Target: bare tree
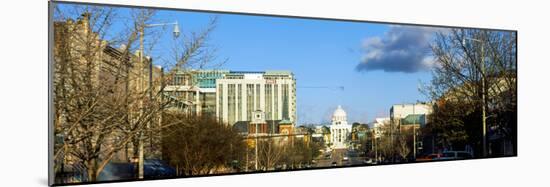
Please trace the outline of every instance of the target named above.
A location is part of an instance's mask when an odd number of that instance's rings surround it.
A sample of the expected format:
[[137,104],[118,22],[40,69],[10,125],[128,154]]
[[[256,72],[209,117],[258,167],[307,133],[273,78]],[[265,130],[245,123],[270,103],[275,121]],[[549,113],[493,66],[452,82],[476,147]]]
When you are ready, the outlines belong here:
[[375,152],[377,152],[382,158],[387,159],[385,160],[391,159],[396,155],[396,151],[395,147],[396,143],[394,140],[396,137],[397,128],[394,126],[397,126],[392,124],[388,121],[385,121],[383,125],[379,127],[378,128],[377,130],[381,132],[381,136],[380,137],[376,139],[376,148]]
[[[64,169],[69,169],[84,176],[85,181],[95,181],[104,168],[114,157],[127,162],[138,157],[143,141],[157,135],[165,127],[159,122],[162,113],[173,101],[163,99],[165,83],[171,80],[177,68],[166,68],[170,70],[166,74],[160,69],[153,68],[151,59],[145,57],[143,51],[132,52],[138,44],[139,34],[154,17],[155,11],[147,9],[132,9],[130,17],[117,16],[117,9],[100,6],[67,6],[61,7],[57,6],[54,13],[55,20],[54,27],[54,75],[53,79],[54,95],[54,116],[55,142],[54,157],[56,170],[62,173]],[[188,62],[204,56],[212,56],[209,52],[196,53],[205,46],[205,40],[214,27],[210,24],[207,29],[193,38],[184,40],[187,46],[180,48],[181,58],[173,67],[185,67]],[[112,28],[115,23],[126,23],[118,29]],[[117,44],[122,44],[119,48],[112,47]],[[153,47],[150,43],[148,49]],[[72,20],[77,16],[77,20]]]
[[442,147],[452,149],[463,147],[472,138],[468,135],[475,132],[468,131],[479,131],[479,128],[467,128],[466,124],[469,120],[473,121],[477,119],[475,115],[473,107],[469,104],[460,102],[448,101],[441,101],[433,107],[434,109],[432,114],[428,116],[429,122],[422,130],[425,133],[437,138],[434,143],[436,143]]
[[163,131],[163,139],[162,143],[163,151],[163,158],[167,160],[176,170],[178,176],[188,176],[218,173],[229,167],[232,161],[242,159],[245,152],[245,143],[240,135],[230,127],[218,122],[215,118],[207,115],[199,116],[177,112],[168,112],[163,115],[165,126],[167,126]]
[[[516,36],[514,32],[480,30],[482,29],[453,29],[448,32],[438,33],[432,45],[432,49],[436,64],[433,73],[432,82],[423,90],[432,100],[454,103],[459,102],[466,103],[471,107],[464,111],[464,115],[475,114],[479,115],[478,122],[463,124],[478,126],[479,130],[470,132],[469,136],[473,142],[481,142],[485,148],[487,137],[483,133],[491,126],[504,131],[506,136],[515,142],[515,129],[517,125],[514,119],[503,122],[500,126],[490,122],[505,116],[498,116],[499,112],[506,111],[514,116],[517,111],[517,102],[516,71],[517,67],[516,56]],[[486,153],[486,148],[480,152]]]
[[410,146],[409,148],[409,143],[407,141],[407,137],[406,139],[405,134],[401,134],[398,139],[398,147],[397,151],[399,155],[400,155],[403,160],[406,160],[408,156],[411,151]]
[[281,144],[272,139],[266,139],[264,140],[260,140],[258,144],[258,161],[259,166],[264,170],[270,170],[274,169],[276,164],[280,162],[286,152],[285,153],[286,148]]

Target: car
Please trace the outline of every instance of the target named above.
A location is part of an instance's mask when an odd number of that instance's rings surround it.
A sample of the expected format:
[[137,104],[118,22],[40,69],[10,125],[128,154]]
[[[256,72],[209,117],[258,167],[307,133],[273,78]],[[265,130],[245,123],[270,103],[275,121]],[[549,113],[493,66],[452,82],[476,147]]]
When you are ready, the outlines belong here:
[[342,160],[344,161],[348,161],[349,159],[349,157],[348,156],[344,156]]
[[473,157],[472,153],[465,151],[446,151],[442,153],[441,157],[434,159],[435,160],[446,160],[463,159],[468,159],[473,158]]
[[428,161],[440,159],[439,158],[443,155],[439,153],[433,153],[435,154],[431,154],[420,157],[417,158],[416,161]]
[[345,154],[349,157],[357,157],[358,156],[358,152],[357,152],[353,150],[349,151]]
[[375,164],[375,163],[372,159],[368,158],[368,159],[363,160],[363,163],[369,165]]
[[334,161],[330,164],[333,166],[337,166],[337,162]]

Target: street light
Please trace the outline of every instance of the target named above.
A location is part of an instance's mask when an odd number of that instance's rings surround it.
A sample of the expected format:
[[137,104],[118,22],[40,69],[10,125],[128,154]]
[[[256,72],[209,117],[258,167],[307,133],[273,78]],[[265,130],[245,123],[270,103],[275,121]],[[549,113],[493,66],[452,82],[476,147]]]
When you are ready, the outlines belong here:
[[[143,26],[146,28],[156,27],[159,26],[174,25],[173,34],[175,38],[178,38],[180,34],[180,31],[178,21],[174,21],[176,22],[169,23],[165,23],[151,24],[147,24]],[[143,32],[143,29],[140,31]]]
[[487,156],[486,127],[487,129],[486,120],[487,119],[486,112],[486,103],[485,82],[485,65],[484,48],[485,42],[482,40],[471,38],[466,37],[462,39],[462,43],[465,47],[466,45],[466,40],[474,41],[475,42],[479,42],[481,45],[481,59],[480,64],[481,62],[481,67],[480,72],[481,70],[482,94],[482,135],[483,153],[483,157]]
[[[145,28],[147,28],[159,26],[174,25],[174,28],[173,33],[175,38],[179,37],[180,32],[179,27],[179,25],[177,21],[173,22],[175,23],[170,23],[148,24],[144,24],[140,29],[139,27],[140,42],[140,46],[139,63],[137,67],[138,67],[140,73],[143,73],[143,68],[144,70],[143,64],[144,42],[144,32]],[[138,151],[139,149],[138,166],[138,177],[139,179],[143,179],[144,175],[144,159],[143,136],[143,132],[139,132],[139,144]],[[143,76],[141,75],[139,76],[138,77],[138,89],[139,91],[143,90],[144,84]],[[140,103],[140,108],[144,108],[143,105],[143,100],[140,100],[139,105]],[[148,121],[146,128],[149,128],[150,125]],[[149,67],[152,68],[151,64],[149,64]],[[151,69],[148,71],[152,71]],[[140,111],[140,113],[142,112],[144,111]]]
[[175,38],[178,38],[180,34],[179,25],[177,21],[176,21],[174,26],[173,33]]

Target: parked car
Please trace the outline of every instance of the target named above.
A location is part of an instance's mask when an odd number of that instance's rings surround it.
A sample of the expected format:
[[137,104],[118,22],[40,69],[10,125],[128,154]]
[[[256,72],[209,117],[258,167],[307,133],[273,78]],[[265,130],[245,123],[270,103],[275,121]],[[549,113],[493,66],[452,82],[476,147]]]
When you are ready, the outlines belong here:
[[335,161],[330,164],[333,166],[337,166],[337,161],[336,163]]
[[434,160],[445,160],[462,159],[468,159],[473,158],[473,156],[470,152],[462,151],[446,151],[442,153],[441,157],[440,157]]
[[348,161],[349,159],[349,157],[348,156],[344,156],[342,160],[344,161]]
[[370,158],[363,160],[363,163],[369,165],[373,165],[377,164],[376,161],[371,158]]
[[439,159],[442,155],[443,154],[436,153],[435,154],[431,154],[420,157],[417,158],[416,161],[428,161],[435,160]]

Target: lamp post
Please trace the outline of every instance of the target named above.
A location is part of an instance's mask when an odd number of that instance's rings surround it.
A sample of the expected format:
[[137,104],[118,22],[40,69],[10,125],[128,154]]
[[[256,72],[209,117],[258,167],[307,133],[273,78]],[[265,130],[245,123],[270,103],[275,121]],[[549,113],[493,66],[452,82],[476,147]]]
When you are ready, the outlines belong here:
[[375,153],[375,159],[377,163],[379,159],[378,158],[378,147],[376,139],[377,139],[377,134],[376,134],[379,130],[378,128],[380,127],[374,127],[377,128],[373,130],[374,134],[373,132],[373,138],[374,144],[373,142]]
[[483,149],[482,154],[483,152],[483,157],[487,157],[487,143],[486,132],[487,128],[486,121],[487,118],[486,113],[486,93],[485,77],[485,73],[484,46],[485,44],[483,40],[465,37],[464,39],[463,37],[462,43],[465,47],[466,43],[466,39],[474,42],[479,42],[481,45],[481,57],[480,64],[481,62],[480,70],[481,74],[482,94],[482,141]]
[[[142,25],[139,29],[139,36],[140,48],[138,69],[140,73],[138,77],[138,91],[143,91],[145,86],[144,85],[144,77],[143,73],[144,65],[143,57],[144,49],[144,32],[145,28],[155,27],[159,26],[174,25],[173,35],[176,39],[180,34],[179,25],[177,21],[173,23],[148,24]],[[144,135],[142,130],[139,134],[138,157],[138,178],[143,180],[144,174],[144,141],[143,143]],[[143,100],[142,98],[139,103],[141,108],[143,108]],[[149,128],[150,122],[147,122],[147,129]],[[143,109],[140,112],[140,116],[143,115]],[[149,73],[153,69],[149,68]],[[150,67],[153,64],[149,64]],[[152,97],[151,93],[149,96]]]
[[416,120],[416,115],[415,110],[416,102],[413,106],[413,125],[412,123],[413,127],[412,126],[413,130],[413,161],[416,161],[416,125],[417,121]]
[[258,171],[258,167],[259,167],[258,163],[259,159],[258,154],[258,123],[256,123],[255,126],[255,171]]

